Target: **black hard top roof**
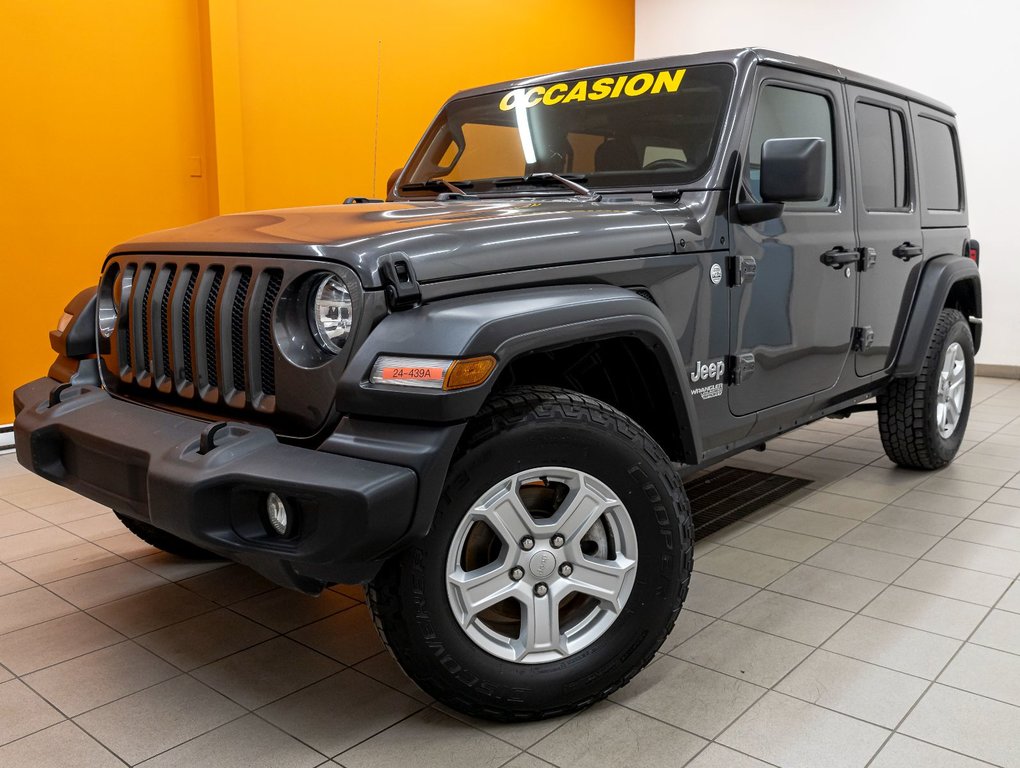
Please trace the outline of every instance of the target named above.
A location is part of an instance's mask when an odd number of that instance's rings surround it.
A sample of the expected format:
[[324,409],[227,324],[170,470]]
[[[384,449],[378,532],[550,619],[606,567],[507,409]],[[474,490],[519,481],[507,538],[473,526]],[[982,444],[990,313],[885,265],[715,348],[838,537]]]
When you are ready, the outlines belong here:
[[729,63],[741,69],[755,62],[789,70],[821,76],[873,89],[920,103],[950,115],[956,114],[949,106],[925,95],[883,80],[815,60],[761,48],[743,48],[622,62],[554,73],[484,86],[459,92],[456,97],[470,96],[555,82],[565,79],[588,79],[636,71],[714,63]]

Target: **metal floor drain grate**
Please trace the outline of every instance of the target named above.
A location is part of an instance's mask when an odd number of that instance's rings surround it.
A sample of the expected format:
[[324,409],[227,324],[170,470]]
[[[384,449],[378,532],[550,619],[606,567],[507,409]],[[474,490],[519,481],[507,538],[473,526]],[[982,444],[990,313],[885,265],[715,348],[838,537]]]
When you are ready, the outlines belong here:
[[783,498],[793,492],[809,484],[811,480],[731,467],[723,467],[700,476],[684,484],[692,509],[695,540],[699,540],[710,534],[747,516]]

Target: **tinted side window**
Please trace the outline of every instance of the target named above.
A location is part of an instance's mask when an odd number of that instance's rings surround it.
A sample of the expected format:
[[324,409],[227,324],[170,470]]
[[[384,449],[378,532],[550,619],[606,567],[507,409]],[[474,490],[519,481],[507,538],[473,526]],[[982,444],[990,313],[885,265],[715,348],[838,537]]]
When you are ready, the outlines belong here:
[[778,86],[768,85],[762,89],[757,103],[748,151],[750,175],[747,180],[753,197],[760,201],[760,170],[762,145],[767,139],[816,137],[825,140],[827,149],[826,172],[826,194],[821,200],[807,203],[795,203],[799,207],[823,208],[831,206],[834,198],[833,189],[834,146],[832,108],[829,100],[824,95]]
[[861,172],[862,194],[865,208],[870,211],[904,209],[908,207],[906,174],[907,168],[904,151],[905,143],[904,121],[901,113],[882,107],[858,102],[855,109]]
[[961,201],[956,146],[950,125],[921,116],[916,123],[916,134],[921,175],[923,198],[927,210],[959,210]]

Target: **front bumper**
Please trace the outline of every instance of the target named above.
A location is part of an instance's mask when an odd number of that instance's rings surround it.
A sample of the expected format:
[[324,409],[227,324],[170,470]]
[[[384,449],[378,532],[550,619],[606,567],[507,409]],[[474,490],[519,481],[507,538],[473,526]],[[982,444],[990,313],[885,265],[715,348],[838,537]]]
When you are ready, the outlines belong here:
[[[96,386],[69,386],[52,406],[50,394],[60,383],[46,377],[25,385],[15,392],[15,437],[18,462],[36,473],[126,515],[148,523],[206,549],[246,565],[281,585],[314,593],[330,582],[356,583],[372,577],[386,553],[411,527],[418,489],[417,474],[409,468],[282,444],[268,428],[236,423],[220,428],[202,452],[202,436],[210,423],[122,401]],[[267,493],[278,493],[297,517],[296,532],[286,539],[270,533],[262,518]]]

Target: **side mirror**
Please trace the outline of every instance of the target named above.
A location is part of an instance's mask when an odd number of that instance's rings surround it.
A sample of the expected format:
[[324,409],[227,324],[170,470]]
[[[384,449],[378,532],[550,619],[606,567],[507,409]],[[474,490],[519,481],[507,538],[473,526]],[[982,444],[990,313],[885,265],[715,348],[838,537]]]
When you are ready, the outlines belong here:
[[826,142],[820,138],[778,138],[765,141],[762,147],[760,181],[761,201],[768,203],[777,203],[801,201],[817,201],[825,195],[826,167]]
[[392,172],[389,177],[386,184],[386,199],[388,200],[392,198],[393,193],[396,182],[404,167],[399,167]]

